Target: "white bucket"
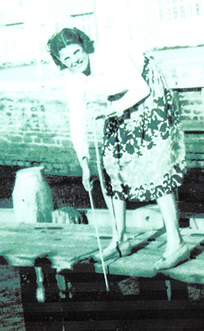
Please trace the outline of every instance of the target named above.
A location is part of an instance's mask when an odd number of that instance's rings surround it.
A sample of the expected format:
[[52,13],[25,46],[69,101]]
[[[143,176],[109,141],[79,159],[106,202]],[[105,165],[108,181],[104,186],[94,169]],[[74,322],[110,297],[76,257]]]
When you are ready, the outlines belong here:
[[51,190],[44,178],[42,174],[43,166],[28,168],[17,171],[15,183],[12,195],[13,205],[14,210],[15,220],[18,223],[52,222],[52,214],[53,206]]

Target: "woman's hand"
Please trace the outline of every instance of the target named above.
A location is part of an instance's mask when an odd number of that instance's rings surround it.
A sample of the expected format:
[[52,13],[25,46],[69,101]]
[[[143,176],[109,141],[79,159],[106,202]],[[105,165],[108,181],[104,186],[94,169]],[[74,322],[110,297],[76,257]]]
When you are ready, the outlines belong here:
[[91,119],[97,119],[105,117],[105,114],[107,106],[107,102],[93,101],[94,102],[89,102],[87,105],[87,106]]
[[87,103],[87,107],[90,112],[90,115],[92,119],[108,118],[107,117],[118,115],[114,109],[112,102],[108,101],[104,102],[105,101],[94,101]]
[[81,164],[82,168],[82,182],[84,187],[86,191],[90,191],[92,189],[92,185],[90,179],[90,172],[88,164],[88,161],[86,157],[84,158],[83,159]]

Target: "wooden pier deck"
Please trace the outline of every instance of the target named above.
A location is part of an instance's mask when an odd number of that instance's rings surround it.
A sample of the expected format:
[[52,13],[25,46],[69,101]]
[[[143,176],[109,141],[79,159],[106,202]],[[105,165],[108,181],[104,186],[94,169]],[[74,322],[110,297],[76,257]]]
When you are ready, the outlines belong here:
[[[199,225],[199,219],[191,222],[189,226],[181,228],[181,232],[191,251],[191,259],[176,267],[168,270],[156,272],[152,266],[160,257],[165,249],[166,235],[156,211],[152,213],[153,217],[158,217],[154,227],[148,224],[148,210],[144,209],[142,215],[145,220],[141,217],[136,226],[131,227],[129,221],[127,229],[132,248],[131,255],[124,257],[117,256],[105,262],[105,266],[111,292],[106,292],[101,263],[91,263],[87,257],[97,250],[97,240],[93,223],[87,224],[60,224],[54,223],[14,224],[12,209],[0,210],[0,289],[3,294],[0,299],[1,316],[0,321],[0,328],[10,331],[14,330],[35,330],[41,328],[45,330],[88,330],[93,323],[93,330],[100,329],[109,329],[111,320],[113,329],[123,330],[122,323],[132,330],[140,325],[142,329],[152,329],[155,324],[163,327],[172,316],[171,322],[173,327],[180,325],[193,329],[194,325],[203,326],[203,304],[204,264],[204,228]],[[100,240],[102,247],[106,247],[111,239],[111,226],[101,226],[101,221],[99,217]],[[175,299],[177,292],[182,293],[182,297]],[[129,212],[129,220],[135,215]],[[135,300],[131,302],[131,296],[135,296]],[[52,298],[57,294],[58,300]],[[102,215],[99,209],[97,216]],[[110,293],[110,299],[105,299]],[[141,314],[142,318],[136,319]]]
[[[26,224],[15,224],[9,221],[9,215],[12,217],[12,210],[4,210],[4,222],[0,223],[0,232],[2,240],[0,242],[0,255],[2,263],[18,267],[29,267],[36,266],[38,262],[44,259],[59,273],[64,270],[70,270],[80,272],[89,272],[102,273],[102,267],[100,263],[91,263],[84,257],[88,257],[97,250],[97,240],[93,224],[58,224],[48,223]],[[116,256],[105,263],[107,275],[121,275],[129,277],[154,277],[157,273],[153,266],[163,253],[166,241],[166,235],[163,227],[153,228],[132,227],[128,226],[128,234],[132,249],[131,255],[123,257]],[[174,268],[158,272],[175,279],[189,283],[204,284],[204,228],[188,227],[181,228],[181,234],[191,250],[191,259]],[[103,248],[107,246],[111,238],[111,229],[109,225],[104,227],[100,225],[99,230],[101,244]],[[8,219],[6,223],[5,219]]]

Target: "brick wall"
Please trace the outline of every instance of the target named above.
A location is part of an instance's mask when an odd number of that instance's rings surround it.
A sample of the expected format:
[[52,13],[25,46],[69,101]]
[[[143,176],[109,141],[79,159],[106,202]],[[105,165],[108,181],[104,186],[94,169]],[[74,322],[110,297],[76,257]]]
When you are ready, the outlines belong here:
[[203,121],[204,119],[204,103],[203,105],[204,97],[203,92],[201,88],[196,88],[192,89],[184,89],[179,91],[179,99],[181,108],[182,120],[184,123],[190,127],[197,121]]
[[185,134],[186,155],[186,159],[188,168],[204,168],[204,93],[202,88],[195,88],[193,89],[185,89],[179,91],[179,100],[181,112],[181,117]]
[[[81,169],[71,142],[69,126],[69,113],[67,105],[65,101],[61,101],[60,95],[61,91],[54,91],[59,97],[58,101],[54,98],[49,100],[48,95],[52,95],[52,90],[42,98],[41,91],[35,93],[31,92],[7,92],[1,93],[0,98],[0,165],[16,165],[26,167],[43,163],[45,166],[45,172],[49,174],[56,174],[74,176],[79,176],[81,173]],[[182,119],[185,129],[185,134],[187,153],[187,161],[188,167],[199,166],[204,166],[204,136],[202,131],[199,131],[198,125],[204,120],[204,114],[202,102],[202,91],[198,89],[196,90],[183,90],[179,92],[179,96]],[[95,153],[94,146],[92,129],[90,125],[88,141],[89,139],[91,158],[91,170],[93,174],[97,174]],[[98,123],[98,129],[99,133],[98,138],[100,142],[102,129],[102,123]]]
[[[66,102],[60,97],[62,92],[59,88],[54,90],[33,92],[5,92],[0,94],[0,165],[15,165],[27,167],[44,163],[45,168],[45,172],[49,174],[56,174],[74,176],[79,176],[81,173],[81,169],[71,142],[69,126],[69,112]],[[89,129],[90,152],[92,156],[91,170],[93,174],[97,174],[93,143],[93,134]],[[58,96],[55,99],[53,93]]]

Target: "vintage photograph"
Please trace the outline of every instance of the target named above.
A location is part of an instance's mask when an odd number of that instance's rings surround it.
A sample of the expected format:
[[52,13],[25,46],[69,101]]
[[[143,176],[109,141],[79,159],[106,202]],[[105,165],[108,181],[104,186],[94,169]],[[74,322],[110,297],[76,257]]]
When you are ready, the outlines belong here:
[[0,187],[0,331],[63,331],[104,330],[121,331],[152,330],[204,330],[204,32],[204,0],[0,0]]

